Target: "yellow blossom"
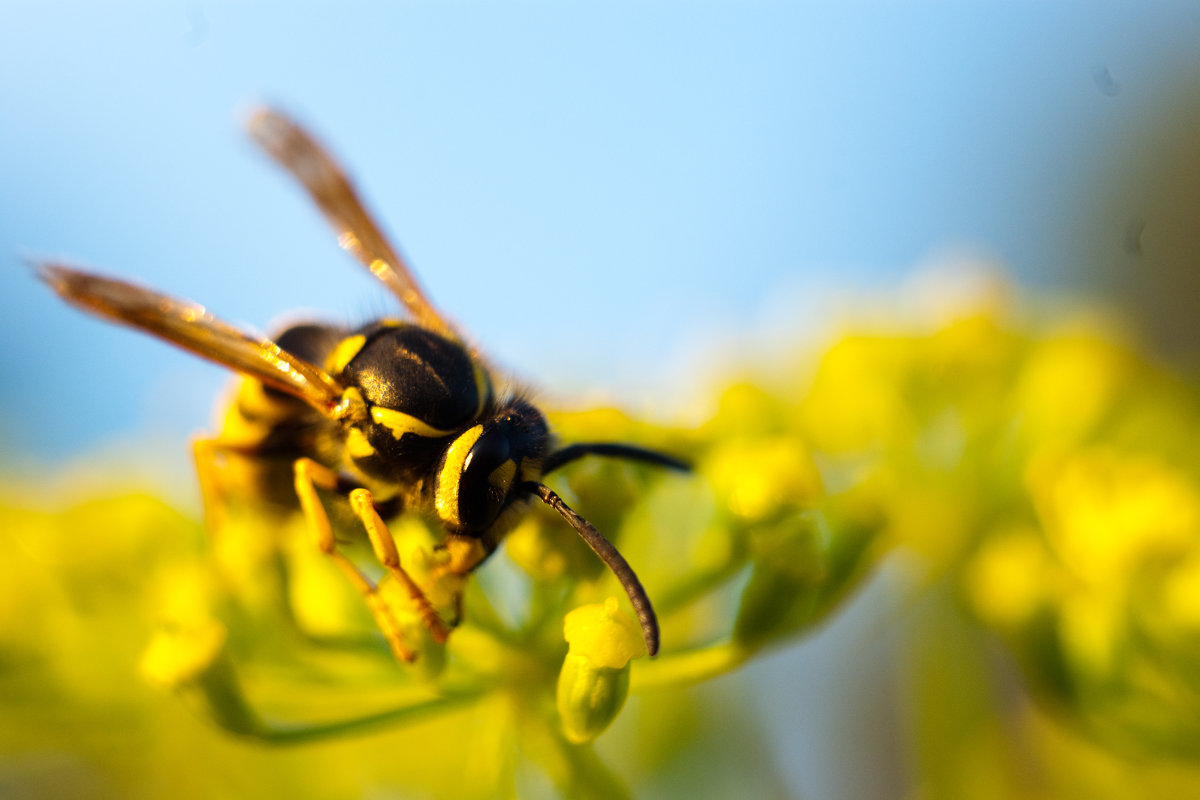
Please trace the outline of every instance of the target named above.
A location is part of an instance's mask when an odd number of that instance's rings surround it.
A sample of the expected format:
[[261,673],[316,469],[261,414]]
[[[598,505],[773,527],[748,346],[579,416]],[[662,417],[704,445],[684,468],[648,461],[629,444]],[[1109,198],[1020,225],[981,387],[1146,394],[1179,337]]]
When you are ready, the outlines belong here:
[[1011,628],[1028,622],[1039,608],[1053,597],[1055,582],[1054,566],[1049,557],[1044,543],[1035,532],[1024,528],[1002,532],[989,537],[967,566],[964,575],[966,593],[976,613],[985,621],[1003,628]]
[[1033,495],[1050,541],[1061,558],[1080,578],[1098,583],[1122,581],[1154,558],[1176,558],[1200,542],[1200,496],[1194,483],[1153,456],[1098,448],[1059,458],[1048,458],[1034,463],[1030,475]]
[[639,629],[633,619],[620,609],[617,599],[610,596],[603,604],[594,604],[578,608],[569,613],[564,622],[564,637],[570,646],[558,679],[556,696],[563,732],[569,741],[579,744],[592,740],[606,729],[618,715],[625,701],[629,685],[629,661],[646,653]]

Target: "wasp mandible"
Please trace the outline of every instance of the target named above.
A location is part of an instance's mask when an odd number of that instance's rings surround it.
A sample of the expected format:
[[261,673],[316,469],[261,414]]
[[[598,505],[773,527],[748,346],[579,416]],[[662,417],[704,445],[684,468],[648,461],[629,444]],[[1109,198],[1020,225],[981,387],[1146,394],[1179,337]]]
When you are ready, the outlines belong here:
[[[287,502],[301,511],[320,551],[336,562],[367,602],[394,656],[407,662],[415,657],[377,585],[340,550],[319,490],[345,496],[382,566],[404,588],[433,640],[443,643],[461,616],[461,582],[495,551],[535,498],[557,511],[620,580],[640,623],[649,656],[659,651],[659,628],[653,607],[637,576],[615,546],[541,481],[545,475],[588,455],[628,459],[685,471],[689,465],[673,456],[627,444],[587,442],[558,447],[543,414],[520,393],[500,393],[484,361],[428,299],[406,263],[368,213],[344,171],[307,131],[280,112],[263,108],[248,123],[252,138],[302,185],[336,231],[339,243],[389,289],[408,313],[409,319],[384,318],[355,329],[312,323],[293,325],[272,339],[251,334],[210,314],[203,306],[56,262],[37,263],[38,275],[66,301],[110,321],[126,324],[240,373],[243,377],[219,434],[194,442],[194,456],[207,517],[223,502],[216,478],[218,458],[237,455],[260,465],[264,485],[287,485]],[[386,520],[411,511],[435,520],[444,532],[441,564],[430,580],[457,586],[454,617],[444,620],[403,566]]]

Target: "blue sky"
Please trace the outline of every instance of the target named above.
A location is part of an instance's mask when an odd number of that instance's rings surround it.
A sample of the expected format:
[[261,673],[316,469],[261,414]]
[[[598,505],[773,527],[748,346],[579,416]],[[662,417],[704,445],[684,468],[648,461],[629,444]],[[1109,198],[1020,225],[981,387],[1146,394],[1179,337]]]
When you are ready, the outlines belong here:
[[315,309],[337,319],[361,320],[389,310],[388,300],[335,245],[326,227],[289,180],[258,156],[239,129],[240,119],[257,99],[275,102],[306,120],[340,156],[437,301],[504,365],[539,385],[588,394],[616,384],[648,396],[695,343],[754,326],[765,312],[811,314],[831,287],[891,285],[936,251],[961,245],[997,258],[1029,284],[1064,281],[1083,201],[1143,124],[1169,107],[1180,82],[1200,73],[1200,12],[1190,5],[1070,3],[426,3],[358,4],[156,2],[119,4],[10,2],[0,12],[0,260],[3,426],[0,437],[14,453],[54,458],[145,430],[188,432],[205,426],[222,371],[59,306],[18,261],[22,253],[67,257],[201,302],[223,317],[265,328],[290,310]]

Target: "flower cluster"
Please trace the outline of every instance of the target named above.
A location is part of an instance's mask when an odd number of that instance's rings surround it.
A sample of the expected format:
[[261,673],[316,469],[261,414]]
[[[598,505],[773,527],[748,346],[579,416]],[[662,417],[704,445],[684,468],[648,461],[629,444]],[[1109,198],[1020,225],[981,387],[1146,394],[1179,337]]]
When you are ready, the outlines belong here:
[[[1200,648],[1200,385],[1136,352],[1108,321],[1092,316],[1057,317],[1053,325],[1030,325],[1009,305],[988,302],[962,309],[935,323],[846,335],[821,356],[802,403],[803,436],[819,454],[826,475],[852,475],[886,519],[880,545],[900,553],[926,603],[909,631],[922,717],[944,719],[939,707],[963,703],[978,715],[945,728],[918,722],[923,771],[946,774],[945,763],[962,759],[976,764],[931,796],[976,797],[981,780],[1003,795],[1140,796],[1137,760],[1200,758]],[[1070,785],[1061,775],[1100,768],[1109,772],[1108,783]],[[973,698],[954,696],[947,687],[947,663],[968,680]],[[1173,793],[1196,785],[1196,774],[1184,771],[1162,785]],[[1036,703],[1013,691],[1012,662]],[[986,654],[999,642],[1013,661]]]
[[[1101,761],[1098,751],[1182,759],[1200,756],[1200,471],[1200,388],[1139,355],[1103,326],[1088,322],[1031,323],[1003,304],[985,302],[921,324],[859,326],[817,353],[762,375],[739,375],[716,391],[707,423],[694,427],[642,423],[614,410],[558,413],[551,420],[564,441],[624,440],[688,456],[695,470],[683,475],[609,459],[584,459],[555,474],[555,489],[620,547],[654,600],[664,633],[661,653],[646,659],[638,628],[612,575],[553,511],[534,507],[496,555],[463,586],[463,622],[443,645],[428,637],[404,591],[376,570],[383,599],[419,656],[413,665],[396,664],[360,595],[309,541],[299,518],[234,507],[214,537],[152,496],[127,493],[44,514],[11,499],[0,511],[10,552],[0,562],[0,689],[26,700],[7,709],[28,737],[43,703],[67,698],[81,719],[113,704],[96,687],[120,685],[127,719],[158,720],[162,697],[134,689],[132,662],[150,684],[172,688],[205,723],[162,762],[178,771],[217,729],[271,745],[354,739],[362,761],[432,793],[482,797],[546,782],[566,796],[620,797],[628,790],[608,761],[636,779],[670,771],[708,724],[679,693],[807,633],[833,613],[882,559],[901,554],[914,595],[937,599],[908,627],[917,666],[951,658],[984,701],[947,700],[960,716],[975,707],[978,735],[927,734],[917,747],[917,767],[944,796],[970,796],[975,774],[955,778],[945,763],[991,765],[996,786],[1025,780],[987,745],[999,724],[1032,749],[1079,768]],[[416,580],[437,568],[437,527],[403,516],[392,524],[402,561]],[[291,785],[302,796],[343,791],[345,754]],[[1015,675],[989,654],[999,642],[1041,705],[1003,694]],[[934,696],[935,669],[918,669],[914,696]],[[1068,720],[1091,744],[1071,746],[1050,720]],[[350,557],[370,571],[370,545],[347,543]],[[937,714],[939,700],[918,704],[923,715]]]

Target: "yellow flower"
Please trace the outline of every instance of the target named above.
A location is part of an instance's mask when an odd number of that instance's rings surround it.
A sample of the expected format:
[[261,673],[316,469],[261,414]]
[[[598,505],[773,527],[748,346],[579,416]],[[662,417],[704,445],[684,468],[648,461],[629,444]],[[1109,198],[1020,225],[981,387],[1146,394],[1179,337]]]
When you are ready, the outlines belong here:
[[158,632],[147,647],[140,664],[141,674],[147,681],[168,688],[174,688],[195,681],[215,663],[224,646],[226,638],[225,628],[216,621],[209,620],[195,626],[164,629]]
[[822,494],[821,479],[808,451],[800,439],[789,436],[763,437],[749,440],[737,439],[713,450],[703,467],[714,487],[731,512],[748,522],[761,521],[776,516],[782,509],[811,507]]
[[213,619],[193,625],[163,629],[154,638],[144,653],[140,666],[143,677],[150,682],[174,690],[199,713],[230,732],[246,735],[260,735],[265,727],[257,714],[247,703],[225,650],[226,634],[225,627]]
[[819,367],[808,396],[800,399],[800,415],[805,431],[820,448],[835,453],[858,452],[872,449],[911,429],[913,422],[898,389],[913,356],[913,343],[900,337],[872,336],[855,336],[842,339],[827,352]]
[[1040,607],[1050,600],[1055,582],[1054,566],[1041,538],[1033,530],[1017,529],[995,534],[987,540],[965,569],[965,590],[975,612],[986,622],[1004,628],[1013,628],[1029,621]]
[[593,604],[574,609],[564,619],[564,637],[570,646],[557,683],[557,704],[564,734],[569,741],[580,744],[590,741],[607,729],[623,707],[628,692],[630,659],[645,655],[645,647],[640,630],[631,616],[621,610],[616,598],[610,597],[602,604]]
[[1193,637],[1200,631],[1200,548],[1196,549],[1188,558],[1169,574],[1162,587],[1162,603],[1164,620],[1183,629]]
[[1017,413],[1032,437],[1076,437],[1092,428],[1112,405],[1128,378],[1130,369],[1129,358],[1110,342],[1083,333],[1057,336],[1043,343],[1033,352],[1018,376],[1014,396]]
[[1200,498],[1194,485],[1186,477],[1153,456],[1145,454],[1123,454],[1110,449],[1098,448],[1061,458],[1049,457],[1035,460],[1030,471],[1033,496],[1051,544],[1070,569],[1083,580],[1099,584],[1123,583],[1154,559],[1177,559],[1200,542]]

